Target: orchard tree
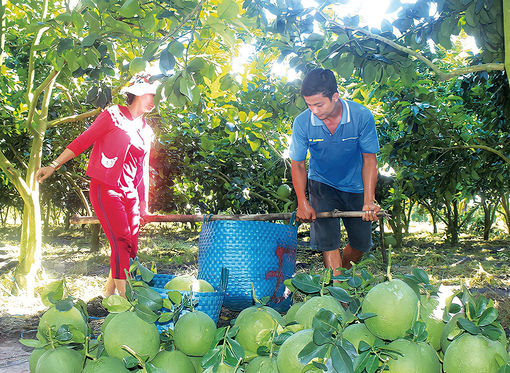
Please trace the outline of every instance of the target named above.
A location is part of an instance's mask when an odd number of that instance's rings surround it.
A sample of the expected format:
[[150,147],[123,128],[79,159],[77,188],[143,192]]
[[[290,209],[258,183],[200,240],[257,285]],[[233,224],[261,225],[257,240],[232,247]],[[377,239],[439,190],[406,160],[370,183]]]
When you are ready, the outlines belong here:
[[[40,267],[41,247],[41,216],[38,184],[35,179],[35,172],[40,166],[45,135],[48,130],[91,118],[107,105],[133,74],[145,69],[147,62],[156,62],[163,72],[162,83],[157,99],[163,109],[168,105],[200,104],[201,93],[196,83],[206,78],[211,82],[216,81],[219,73],[229,64],[239,45],[235,29],[246,30],[240,7],[234,0],[214,1],[176,1],[171,4],[165,2],[85,0],[76,5],[67,2],[44,0],[36,0],[26,3],[7,2],[0,13],[3,28],[0,39],[1,55],[2,97],[3,133],[20,132],[30,140],[29,154],[17,154],[27,164],[25,169],[19,160],[7,157],[5,137],[0,152],[0,168],[24,200],[24,208],[19,261],[14,277],[21,287],[33,291],[35,276]],[[50,149],[52,157],[63,149]],[[60,106],[58,112],[52,110],[56,105]]]

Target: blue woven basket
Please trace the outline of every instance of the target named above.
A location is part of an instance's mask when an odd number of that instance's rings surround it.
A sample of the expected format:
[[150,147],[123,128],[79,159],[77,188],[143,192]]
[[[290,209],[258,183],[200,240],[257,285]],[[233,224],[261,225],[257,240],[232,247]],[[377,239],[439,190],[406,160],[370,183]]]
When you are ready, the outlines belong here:
[[[194,308],[207,314],[216,324],[218,321],[225,293],[219,286],[215,286],[216,292],[193,292],[193,301],[197,301],[198,303]],[[168,294],[169,290],[164,289],[165,284],[176,276],[172,275],[164,274],[155,274],[152,280],[149,284],[153,290],[157,291],[161,296],[164,299],[168,298]],[[158,322],[155,323],[159,332],[172,328],[173,330],[173,321],[168,322],[163,324]],[[184,291],[180,291],[180,293],[189,295],[191,292]],[[165,311],[170,311],[167,309],[162,309]]]
[[297,239],[297,227],[293,223],[293,218],[291,224],[281,224],[259,221],[245,221],[221,220],[203,223],[199,238],[198,277],[207,281],[214,287],[219,285],[221,274],[221,269],[224,265],[229,270],[228,285],[225,293],[224,306],[234,310],[241,310],[253,305],[252,290],[252,283],[258,299],[268,295],[271,299],[268,305],[283,313],[291,306],[291,297],[284,284],[284,280],[293,276],[295,270]]

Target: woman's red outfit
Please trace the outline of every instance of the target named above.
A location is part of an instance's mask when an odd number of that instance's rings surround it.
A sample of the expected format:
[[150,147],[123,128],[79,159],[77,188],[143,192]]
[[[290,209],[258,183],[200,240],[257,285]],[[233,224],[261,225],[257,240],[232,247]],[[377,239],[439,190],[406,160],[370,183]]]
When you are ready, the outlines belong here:
[[129,271],[129,259],[136,256],[138,248],[138,239],[141,209],[143,214],[147,211],[148,189],[148,162],[153,132],[142,117],[133,119],[127,107],[115,105],[100,114],[91,126],[67,146],[76,156],[93,145],[86,174],[91,177],[90,189],[89,194],[92,205],[111,246],[110,265],[113,279],[126,279],[125,269]]

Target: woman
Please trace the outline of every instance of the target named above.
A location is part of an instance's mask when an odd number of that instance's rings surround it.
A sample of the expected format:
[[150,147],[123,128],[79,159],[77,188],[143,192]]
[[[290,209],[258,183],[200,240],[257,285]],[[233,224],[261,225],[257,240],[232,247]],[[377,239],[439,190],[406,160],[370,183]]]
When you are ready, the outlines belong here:
[[147,124],[143,116],[154,108],[154,99],[157,83],[150,84],[147,77],[137,76],[129,87],[122,89],[127,95],[127,106],[113,105],[100,114],[90,127],[69,144],[65,150],[48,166],[40,168],[35,177],[40,183],[53,174],[58,168],[69,160],[77,156],[93,145],[86,174],[91,178],[89,195],[94,210],[109,241],[111,249],[110,264],[110,273],[105,287],[104,296],[110,296],[117,290],[118,294],[125,297],[126,279],[125,270],[129,271],[130,259],[137,255],[140,218],[148,214],[148,164],[150,147],[153,136],[152,130]]

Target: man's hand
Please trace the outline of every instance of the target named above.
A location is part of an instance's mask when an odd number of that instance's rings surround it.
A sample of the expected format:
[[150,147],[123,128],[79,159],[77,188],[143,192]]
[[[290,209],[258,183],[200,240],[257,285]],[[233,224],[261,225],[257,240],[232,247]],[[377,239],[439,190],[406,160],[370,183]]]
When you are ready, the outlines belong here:
[[377,221],[378,219],[377,214],[380,210],[380,206],[374,202],[369,202],[371,203],[365,203],[362,210],[364,212],[362,219],[364,221]]
[[297,213],[296,216],[296,220],[299,222],[310,222],[315,221],[316,217],[316,213],[312,206],[307,202],[309,201],[305,201],[304,203],[298,205]]
[[50,166],[45,166],[47,167],[42,167],[37,170],[36,175],[36,180],[40,183],[42,182],[49,177],[55,172],[55,168],[54,168]]

